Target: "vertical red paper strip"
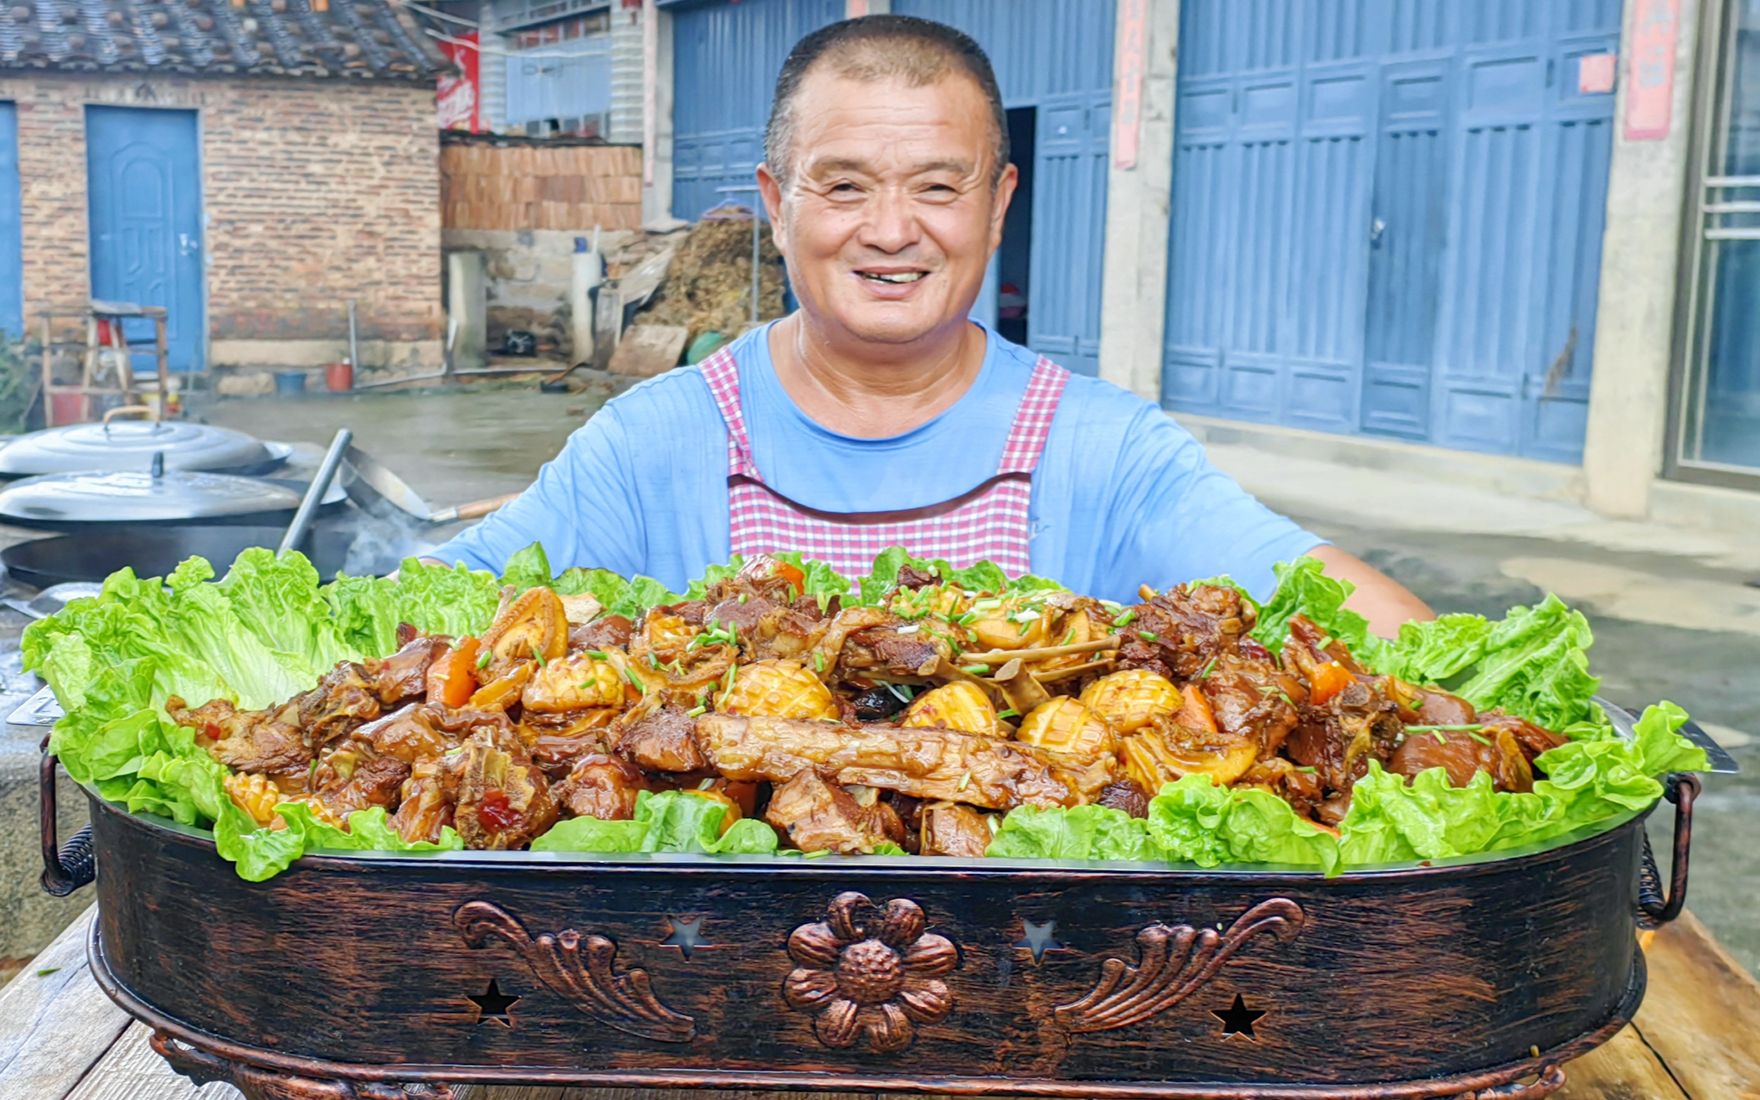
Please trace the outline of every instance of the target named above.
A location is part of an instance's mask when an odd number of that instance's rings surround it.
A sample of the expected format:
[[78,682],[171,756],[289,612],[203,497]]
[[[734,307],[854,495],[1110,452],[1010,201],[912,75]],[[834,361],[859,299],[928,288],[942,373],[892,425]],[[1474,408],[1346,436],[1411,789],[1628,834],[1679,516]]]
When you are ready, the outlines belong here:
[[1660,140],[1669,136],[1672,120],[1672,94],[1681,0],[1634,0],[1624,131],[1627,141]]
[[481,131],[479,94],[480,84],[480,52],[478,48],[478,31],[471,31],[450,36],[454,41],[441,40],[437,44],[440,51],[458,66],[460,74],[439,77],[437,89],[437,125],[442,130],[467,130],[474,133]]
[[1117,10],[1119,46],[1115,61],[1117,68],[1114,97],[1113,132],[1114,166],[1123,169],[1134,168],[1138,160],[1143,89],[1147,61],[1149,0],[1121,0]]

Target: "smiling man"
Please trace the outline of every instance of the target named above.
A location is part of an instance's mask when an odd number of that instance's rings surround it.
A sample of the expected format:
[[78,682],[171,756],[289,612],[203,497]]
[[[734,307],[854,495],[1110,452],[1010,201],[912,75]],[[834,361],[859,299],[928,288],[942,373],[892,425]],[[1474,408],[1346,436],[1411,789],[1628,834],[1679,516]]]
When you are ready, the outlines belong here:
[[553,564],[598,566],[652,576],[675,588],[732,555],[792,549],[859,573],[889,544],[962,565],[988,557],[1015,574],[1031,570],[1096,596],[1132,600],[1137,587],[1229,573],[1261,598],[1273,587],[1273,563],[1311,552],[1360,588],[1352,603],[1381,631],[1430,612],[1414,596],[1369,566],[1267,509],[1209,464],[1197,442],[1152,404],[1105,382],[1074,375],[968,319],[1016,188],[1000,94],[988,59],[970,38],[941,24],[903,16],[873,16],[830,25],[798,42],[779,75],[757,179],[800,309],[752,331],[701,364],[650,380],[610,403],[580,429],[522,497],[435,552],[440,559],[498,570],[513,552],[537,539]]

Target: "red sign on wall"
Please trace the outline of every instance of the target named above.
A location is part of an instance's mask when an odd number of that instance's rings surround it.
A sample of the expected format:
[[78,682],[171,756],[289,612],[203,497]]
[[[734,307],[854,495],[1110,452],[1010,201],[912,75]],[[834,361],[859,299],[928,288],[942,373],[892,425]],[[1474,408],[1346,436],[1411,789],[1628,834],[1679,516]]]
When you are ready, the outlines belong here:
[[1672,93],[1681,0],[1634,0],[1624,132],[1627,141],[1661,140],[1669,135],[1672,119]]
[[1116,57],[1115,105],[1113,120],[1114,167],[1128,169],[1136,167],[1139,151],[1144,79],[1148,61],[1148,0],[1123,0],[1116,11],[1119,29]]
[[439,77],[437,92],[437,124],[441,130],[464,130],[475,133],[481,130],[478,92],[480,85],[480,56],[477,31],[472,31],[437,42],[440,51],[455,62],[462,74]]

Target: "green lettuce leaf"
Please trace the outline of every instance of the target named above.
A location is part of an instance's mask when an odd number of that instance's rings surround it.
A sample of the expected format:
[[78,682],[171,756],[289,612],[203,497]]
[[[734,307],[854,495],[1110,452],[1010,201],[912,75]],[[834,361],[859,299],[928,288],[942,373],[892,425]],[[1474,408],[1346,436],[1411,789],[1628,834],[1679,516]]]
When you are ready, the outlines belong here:
[[985,853],[986,857],[1091,860],[1146,860],[1162,858],[1159,848],[1150,840],[1145,822],[1117,809],[1093,804],[1067,808],[1059,807],[1040,808],[1025,806],[1013,809],[1006,815]]
[[1482,709],[1498,707],[1550,729],[1560,729],[1587,718],[1595,711],[1592,700],[1600,681],[1588,672],[1588,651],[1594,639],[1586,619],[1551,594],[1537,606],[1513,608],[1503,620],[1492,625],[1484,640],[1483,655],[1460,674],[1464,677],[1453,690]]
[[1323,829],[1299,817],[1286,801],[1262,789],[1220,787],[1207,776],[1189,775],[1167,785],[1150,802],[1146,828],[1150,838],[1165,854],[1164,858],[1212,867],[1227,863],[1269,863],[1320,867],[1331,874],[1340,867],[1336,838]]
[[743,818],[737,821],[723,835],[720,829],[728,808],[718,800],[698,797],[687,791],[639,792],[632,820],[608,821],[585,817],[562,820],[532,842],[533,851],[634,853],[641,852],[674,852],[764,854],[777,852],[776,832],[761,821]]
[[1323,563],[1309,555],[1290,562],[1273,566],[1279,583],[1270,598],[1261,606],[1252,636],[1275,654],[1280,654],[1288,638],[1288,622],[1295,614],[1303,614],[1333,638],[1344,643],[1360,661],[1372,668],[1379,668],[1384,641],[1370,633],[1366,619],[1343,606],[1356,587],[1345,579],[1328,576]]
[[1493,624],[1481,615],[1444,614],[1428,622],[1408,622],[1402,625],[1395,640],[1383,649],[1379,670],[1415,683],[1439,684],[1479,661],[1484,656]]
[[391,824],[386,808],[376,806],[356,811],[348,816],[346,831],[314,817],[308,804],[300,801],[278,804],[277,810],[291,830],[298,830],[304,835],[304,851],[326,850],[435,851],[462,850],[465,844],[450,826],[442,828],[440,842],[405,841]]

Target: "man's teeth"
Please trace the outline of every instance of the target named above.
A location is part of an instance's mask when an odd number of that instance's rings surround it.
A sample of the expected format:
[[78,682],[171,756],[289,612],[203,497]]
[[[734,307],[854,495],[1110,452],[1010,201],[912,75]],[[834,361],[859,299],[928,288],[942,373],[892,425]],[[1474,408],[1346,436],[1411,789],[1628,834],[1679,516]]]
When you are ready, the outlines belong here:
[[890,273],[874,273],[862,272],[863,277],[871,280],[898,284],[915,282],[924,277],[926,273],[922,272]]

